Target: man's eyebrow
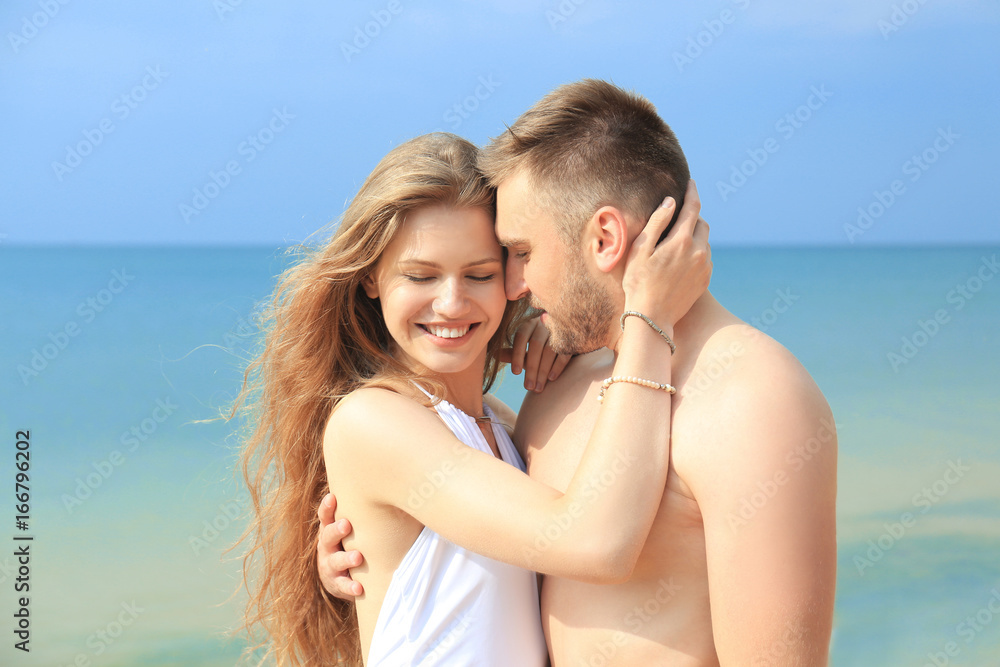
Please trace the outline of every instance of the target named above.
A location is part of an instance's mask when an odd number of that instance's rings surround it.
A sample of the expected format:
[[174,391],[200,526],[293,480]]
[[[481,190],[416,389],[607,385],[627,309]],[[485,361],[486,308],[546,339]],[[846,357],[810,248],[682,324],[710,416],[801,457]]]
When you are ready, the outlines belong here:
[[[487,257],[467,263],[462,266],[463,269],[493,263],[502,263],[501,259],[497,257]],[[430,268],[441,269],[440,265],[434,262],[417,258],[410,258],[399,261],[402,264],[415,264],[429,267]]]
[[501,239],[500,242],[501,246],[506,248],[516,246],[528,246],[529,242],[525,239],[515,238],[510,238],[506,239]]

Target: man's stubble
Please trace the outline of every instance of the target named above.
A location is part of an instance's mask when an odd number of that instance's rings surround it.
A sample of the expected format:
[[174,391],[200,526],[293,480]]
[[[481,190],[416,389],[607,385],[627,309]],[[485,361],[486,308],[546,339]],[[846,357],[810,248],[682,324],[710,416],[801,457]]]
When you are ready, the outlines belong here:
[[591,276],[579,254],[571,252],[567,254],[567,262],[563,282],[559,291],[559,304],[548,304],[550,338],[549,343],[555,352],[562,354],[581,354],[594,351],[606,345],[609,325],[615,316],[615,308],[611,296],[601,284]]

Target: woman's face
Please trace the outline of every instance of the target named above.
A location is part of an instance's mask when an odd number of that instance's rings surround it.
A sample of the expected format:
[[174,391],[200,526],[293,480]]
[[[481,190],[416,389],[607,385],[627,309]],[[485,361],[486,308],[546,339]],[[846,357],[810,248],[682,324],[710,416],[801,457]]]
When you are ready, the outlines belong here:
[[397,344],[394,355],[411,368],[424,368],[435,373],[457,373],[465,371],[481,374],[485,363],[487,344],[499,326],[507,303],[504,288],[502,251],[496,239],[491,214],[481,209],[435,205],[418,209],[408,214],[398,233],[377,263],[374,272],[363,283],[369,298],[379,298],[388,331]]

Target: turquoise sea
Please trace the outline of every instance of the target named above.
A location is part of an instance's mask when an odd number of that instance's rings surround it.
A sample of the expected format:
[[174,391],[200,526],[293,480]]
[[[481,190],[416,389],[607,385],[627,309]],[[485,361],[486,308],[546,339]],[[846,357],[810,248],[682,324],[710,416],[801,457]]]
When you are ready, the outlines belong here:
[[[235,539],[245,503],[233,471],[236,444],[231,423],[210,420],[233,399],[254,337],[253,314],[286,260],[274,248],[32,248],[2,245],[0,251],[0,487],[4,489],[0,535],[1,665],[234,665],[242,643],[227,633],[239,623],[238,562],[223,559],[222,551]],[[840,434],[838,595],[832,655],[835,666],[1000,665],[1000,573],[1000,266],[1000,246],[922,249],[716,249],[712,291],[727,307],[785,344],[810,370],[832,405]],[[30,543],[30,654],[15,650],[18,565],[14,549]],[[29,529],[16,529],[14,484],[17,431],[30,431]],[[498,392],[514,406],[522,400],[517,378],[507,377]]]

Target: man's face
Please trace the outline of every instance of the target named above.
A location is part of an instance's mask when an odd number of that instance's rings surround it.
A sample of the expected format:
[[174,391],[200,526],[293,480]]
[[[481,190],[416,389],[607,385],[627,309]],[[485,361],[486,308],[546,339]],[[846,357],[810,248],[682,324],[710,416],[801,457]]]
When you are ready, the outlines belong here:
[[615,317],[615,309],[611,297],[590,272],[582,248],[570,248],[560,234],[554,216],[537,204],[539,197],[522,171],[498,186],[496,229],[498,239],[507,249],[505,284],[507,299],[512,300],[528,297],[532,306],[545,312],[541,318],[551,332],[550,344],[556,352],[563,354],[578,354],[593,351],[608,344],[609,324]]

